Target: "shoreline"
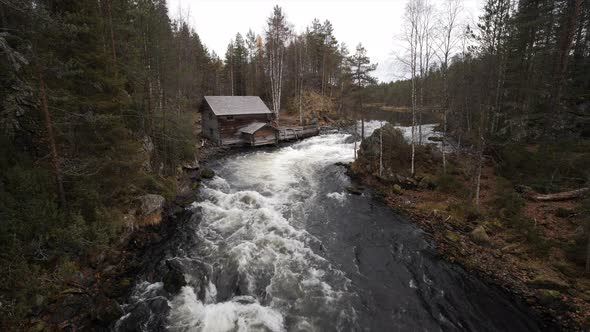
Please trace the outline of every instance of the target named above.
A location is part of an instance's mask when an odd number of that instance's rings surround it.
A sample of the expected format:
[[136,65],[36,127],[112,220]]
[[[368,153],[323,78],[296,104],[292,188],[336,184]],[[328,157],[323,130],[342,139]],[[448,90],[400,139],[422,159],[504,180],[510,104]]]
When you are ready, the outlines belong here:
[[[53,327],[60,329],[70,326],[81,328],[96,328],[96,323],[100,321],[105,328],[110,327],[123,315],[122,310],[117,310],[113,304],[129,303],[131,292],[140,281],[137,277],[145,277],[150,281],[150,274],[156,278],[158,264],[165,261],[165,251],[171,248],[169,243],[180,230],[186,220],[186,207],[196,199],[199,190],[193,186],[202,180],[200,174],[208,164],[232,155],[261,149],[244,148],[234,149],[205,147],[199,170],[184,170],[178,182],[179,186],[174,200],[167,202],[162,214],[162,220],[159,224],[144,226],[124,235],[118,245],[107,249],[109,254],[103,254],[102,260],[96,264],[90,263],[95,271],[92,275],[100,274],[89,286],[66,293],[61,302],[55,305],[71,304],[83,306],[88,298],[95,303],[93,308],[83,308],[74,319],[65,319],[57,324],[45,325],[45,318],[35,320],[30,324],[31,330],[40,330],[44,327]],[[554,309],[547,307],[547,299],[540,298],[533,288],[525,282],[526,276],[516,275],[512,271],[506,272],[507,263],[500,259],[507,255],[489,246],[485,246],[474,242],[470,235],[469,226],[460,221],[447,218],[444,212],[436,212],[426,213],[417,208],[419,196],[411,195],[421,191],[404,189],[403,194],[376,195],[375,199],[380,199],[391,209],[402,212],[409,220],[425,231],[437,255],[450,262],[458,265],[487,283],[498,287],[530,307],[542,321],[548,324],[548,330],[584,330],[580,322],[568,316],[561,315]],[[353,183],[357,182],[381,193],[387,184],[370,174],[355,172],[351,169],[350,164],[343,164]],[[80,279],[80,286],[88,282],[85,278],[93,279],[89,275]],[[57,312],[45,311],[37,317],[43,317]]]
[[510,254],[496,247],[491,243],[485,244],[476,242],[471,234],[471,225],[467,225],[464,221],[454,219],[443,211],[439,211],[435,209],[428,213],[418,208],[419,204],[428,203],[419,196],[420,189],[403,189],[403,193],[384,193],[388,184],[372,175],[350,169],[352,164],[346,164],[347,172],[353,181],[374,190],[377,195],[374,199],[380,200],[393,210],[404,215],[426,233],[429,240],[432,244],[437,255],[447,261],[458,265],[487,283],[500,288],[529,306],[547,326],[548,330],[562,330],[585,331],[583,312],[582,317],[574,315],[581,310],[575,311],[565,299],[553,295],[557,285],[550,285],[551,281],[547,281],[548,285],[535,285],[528,274],[513,265],[509,258]]

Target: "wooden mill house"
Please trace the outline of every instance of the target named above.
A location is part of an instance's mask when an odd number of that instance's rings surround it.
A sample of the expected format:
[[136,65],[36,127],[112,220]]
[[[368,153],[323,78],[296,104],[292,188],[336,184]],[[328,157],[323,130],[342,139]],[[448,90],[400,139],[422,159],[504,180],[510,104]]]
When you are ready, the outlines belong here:
[[278,138],[277,133],[277,129],[272,126],[273,114],[258,96],[205,96],[200,109],[202,116],[202,135],[219,145],[250,145],[254,146],[270,144],[275,144]]
[[205,96],[200,108],[202,129],[202,135],[218,145],[225,145],[236,146],[245,145],[256,146],[274,144],[280,141],[285,141],[318,135],[320,130],[318,125],[304,126],[278,127],[273,124],[275,116],[258,96]]

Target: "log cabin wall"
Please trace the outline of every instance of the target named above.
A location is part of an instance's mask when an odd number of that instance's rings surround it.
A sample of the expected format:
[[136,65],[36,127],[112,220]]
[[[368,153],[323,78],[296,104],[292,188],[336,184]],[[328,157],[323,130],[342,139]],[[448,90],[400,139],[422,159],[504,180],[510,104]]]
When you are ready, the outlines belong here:
[[232,144],[238,144],[241,139],[241,136],[239,132],[239,129],[248,125],[254,122],[258,122],[269,123],[271,120],[271,114],[256,114],[252,115],[217,116],[217,118],[219,129],[219,134],[221,145]]
[[219,125],[218,120],[208,104],[204,101],[201,106],[202,118],[201,116],[202,128],[202,135],[208,138],[217,144],[221,144],[219,133]]

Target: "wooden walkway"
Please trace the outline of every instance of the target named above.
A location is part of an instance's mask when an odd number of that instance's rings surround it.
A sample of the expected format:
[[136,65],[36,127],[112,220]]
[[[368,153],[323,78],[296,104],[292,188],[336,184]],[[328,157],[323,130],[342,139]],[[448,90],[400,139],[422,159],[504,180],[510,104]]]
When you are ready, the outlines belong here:
[[278,140],[283,141],[294,140],[314,136],[320,135],[320,127],[317,125],[311,125],[309,126],[283,127],[278,127]]

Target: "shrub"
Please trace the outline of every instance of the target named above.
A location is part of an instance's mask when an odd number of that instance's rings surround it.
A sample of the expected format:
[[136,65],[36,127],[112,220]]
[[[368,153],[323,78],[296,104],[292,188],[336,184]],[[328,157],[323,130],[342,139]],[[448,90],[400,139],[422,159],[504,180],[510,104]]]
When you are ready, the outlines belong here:
[[515,143],[499,148],[500,174],[515,183],[527,185],[539,192],[546,193],[560,191],[581,186],[590,178],[590,170],[587,166],[590,162],[590,140],[579,139],[574,141],[566,140],[551,142],[545,142],[536,148],[527,150],[525,146]]
[[468,191],[462,182],[457,180],[455,176],[449,174],[439,173],[436,179],[437,186],[437,190],[443,193],[452,194],[456,195],[460,197],[467,197]]
[[524,200],[519,194],[515,192],[510,182],[503,178],[497,177],[497,186],[493,202],[493,206],[496,208],[495,213],[499,218],[518,233],[525,237],[526,241],[531,245],[534,250],[534,254],[541,256],[547,256],[553,244],[547,238],[543,237],[533,220],[522,215],[522,210],[524,206]]
[[585,266],[586,260],[588,254],[588,245],[590,229],[590,199],[585,199],[580,204],[577,209],[581,217],[579,221],[579,231],[577,231],[573,239],[567,244],[565,248],[569,258],[575,263],[580,266]]
[[514,191],[510,182],[504,178],[498,177],[497,180],[497,187],[495,193],[495,197],[492,203],[500,217],[509,221],[515,222],[515,219],[520,218],[521,212],[524,205],[524,200],[519,194]]

